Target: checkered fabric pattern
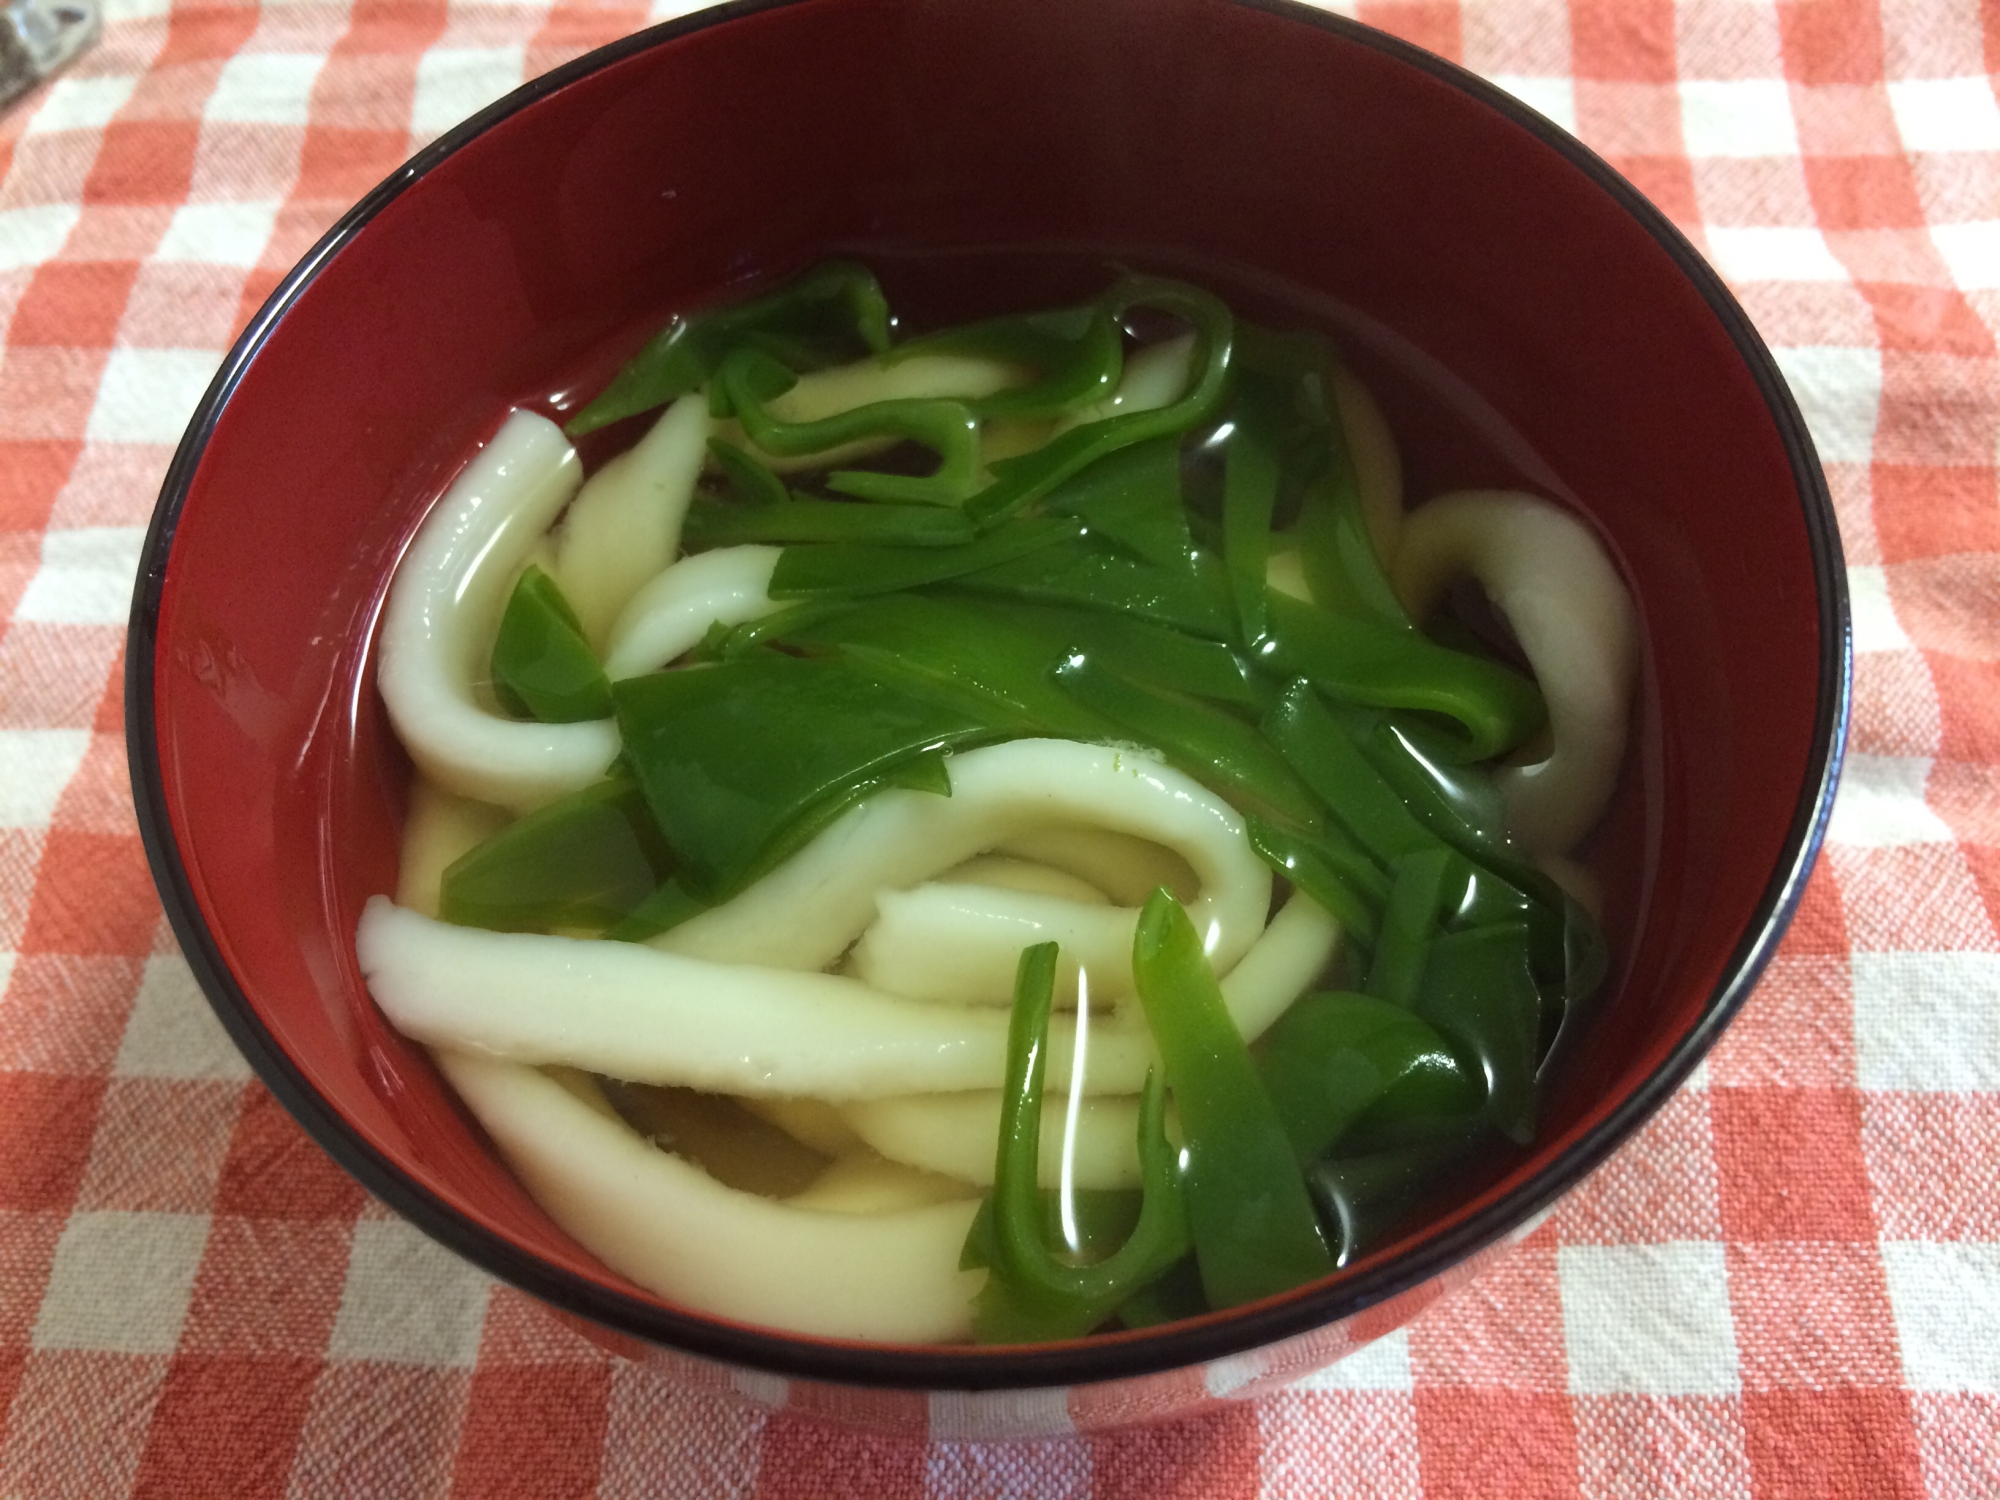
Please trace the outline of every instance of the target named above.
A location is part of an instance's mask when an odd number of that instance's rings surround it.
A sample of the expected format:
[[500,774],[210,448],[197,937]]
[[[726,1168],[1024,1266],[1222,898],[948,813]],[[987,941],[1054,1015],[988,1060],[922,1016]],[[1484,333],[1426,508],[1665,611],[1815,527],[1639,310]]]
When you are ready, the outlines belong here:
[[401,0],[110,0],[103,42],[75,68],[0,115],[0,1418],[0,1492],[8,1496],[931,1497],[1701,1497],[1990,1497],[2000,1493],[2000,234],[2000,7],[1970,0],[1382,0],[1359,15],[1483,72],[1582,137],[1664,207],[1732,283],[1789,377],[1825,460],[1852,571],[1858,701],[1851,762],[1827,849],[1784,950],[1709,1064],[1639,1138],[1495,1271],[1353,1359],[1274,1398],[1219,1403],[1181,1426],[1015,1446],[868,1438],[687,1388],[603,1354],[521,1294],[491,1284],[374,1204],[318,1152],[253,1080],[209,1015],[167,933],[134,829],[121,740],[121,641],[139,540],[175,439],[226,346],[289,265],[343,209],[426,140],[523,79],[685,5]]

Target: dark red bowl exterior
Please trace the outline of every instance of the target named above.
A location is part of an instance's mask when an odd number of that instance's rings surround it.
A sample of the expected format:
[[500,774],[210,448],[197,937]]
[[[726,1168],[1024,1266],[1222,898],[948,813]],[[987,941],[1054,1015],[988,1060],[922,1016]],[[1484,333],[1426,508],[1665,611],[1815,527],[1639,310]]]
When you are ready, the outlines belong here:
[[[175,459],[149,537],[133,616],[127,697],[133,781],[150,858],[181,943],[223,1020],[282,1102],[365,1185],[471,1260],[612,1331],[750,1371],[907,1392],[1088,1386],[1153,1379],[1154,1397],[1069,1401],[1108,1420],[1156,1414],[1205,1388],[1171,1373],[1292,1341],[1259,1377],[1312,1363],[1394,1326],[1473,1253],[1518,1230],[1626,1138],[1695,1065],[1745,995],[1798,900],[1830,804],[1847,712],[1847,603],[1833,514],[1804,427],[1767,352],[1718,280],[1656,210],[1580,145],[1471,75],[1356,25],[1286,4],[1231,0],[803,0],[726,8],[635,36],[532,83],[427,150],[362,202],[293,272],[224,364]],[[1027,1350],[904,1349],[791,1339],[675,1311],[609,1272],[552,1225],[488,1152],[422,1055],[389,1030],[364,993],[351,946],[361,902],[393,883],[406,766],[381,719],[366,654],[388,574],[428,501],[510,402],[557,397],[671,310],[814,259],[834,247],[899,267],[913,303],[963,313],[1032,301],[1087,253],[1201,275],[1254,302],[1267,282],[1331,299],[1364,366],[1392,335],[1438,362],[1526,444],[1513,458],[1594,518],[1633,585],[1648,649],[1636,777],[1613,818],[1633,850],[1621,981],[1555,1073],[1536,1150],[1474,1199],[1317,1287],[1163,1332]],[[1497,480],[1491,455],[1446,449],[1411,460],[1428,488]]]

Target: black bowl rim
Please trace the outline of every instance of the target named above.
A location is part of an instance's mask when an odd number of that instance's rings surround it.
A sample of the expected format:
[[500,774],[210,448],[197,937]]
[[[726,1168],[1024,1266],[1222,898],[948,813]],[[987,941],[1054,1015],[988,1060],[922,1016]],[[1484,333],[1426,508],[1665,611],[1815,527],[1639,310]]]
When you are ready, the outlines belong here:
[[663,1308],[556,1269],[471,1220],[410,1179],[353,1130],[266,1031],[204,922],[168,816],[154,711],[158,617],[178,520],[208,442],[242,377],[280,320],[345,245],[406,188],[482,133],[577,79],[689,33],[814,0],[740,0],[619,39],[521,86],[417,153],[347,212],[294,267],[250,322],[210,383],[171,462],[143,548],[129,626],[125,689],[128,757],[141,838],[171,925],[198,982],[227,1031],[267,1087],[316,1142],[375,1195],[425,1232],[474,1264],[555,1306],[615,1330],[700,1357],[783,1376],[853,1386],[909,1390],[1044,1389],[1142,1377],[1263,1348],[1345,1319],[1427,1282],[1489,1245],[1534,1224],[1562,1195],[1621,1146],[1692,1072],[1750,993],[1797,908],[1825,833],[1846,742],[1851,696],[1850,616],[1842,548],[1825,479],[1800,412],[1767,347],[1722,281],[1671,221],[1600,157],[1536,111],[1466,70],[1395,37],[1290,0],[1229,1],[1340,35],[1467,93],[1559,151],[1651,234],[1708,304],[1752,375],[1783,443],[1802,506],[1815,579],[1821,645],[1812,751],[1780,861],[1753,910],[1701,1017],[1649,1076],[1587,1133],[1509,1194],[1396,1259],[1320,1289],[1143,1337],[1013,1349],[926,1349],[806,1340]]

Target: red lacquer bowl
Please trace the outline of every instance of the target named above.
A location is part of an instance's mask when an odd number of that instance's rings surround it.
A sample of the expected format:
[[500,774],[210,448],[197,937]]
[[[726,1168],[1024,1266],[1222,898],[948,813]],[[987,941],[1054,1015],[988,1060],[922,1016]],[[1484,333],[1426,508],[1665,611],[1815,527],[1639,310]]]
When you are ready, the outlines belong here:
[[[235,1040],[308,1131],[372,1191],[467,1258],[546,1299],[619,1348],[704,1379],[883,1426],[981,1437],[1151,1419],[1299,1375],[1396,1326],[1537,1216],[1632,1133],[1696,1064],[1744,997],[1798,899],[1829,808],[1847,712],[1847,610],[1833,513],[1804,427],[1767,351],[1711,270],[1629,185],[1547,121],[1454,67],[1359,26],[1274,0],[800,0],[728,7],[637,35],[528,85],[426,150],[358,205],[291,274],[223,365],[174,461],[148,540],[132,623],[128,689],[131,772],[152,867],[188,959]],[[562,402],[670,313],[833,251],[870,258],[914,320],[1042,304],[1095,289],[1108,259],[1197,276],[1254,312],[1307,298],[1371,381],[1404,437],[1413,493],[1523,479],[1594,517],[1633,587],[1647,645],[1632,770],[1604,835],[1617,966],[1597,1012],[1564,1041],[1536,1147],[1455,1206],[1317,1285],[1170,1330],[1019,1350],[905,1348],[789,1338],[676,1310],[611,1273],[554,1226],[496,1161],[421,1054],[390,1031],[363,991],[351,943],[362,902],[391,887],[408,770],[375,698],[369,645],[392,564],[453,469],[514,401]]]

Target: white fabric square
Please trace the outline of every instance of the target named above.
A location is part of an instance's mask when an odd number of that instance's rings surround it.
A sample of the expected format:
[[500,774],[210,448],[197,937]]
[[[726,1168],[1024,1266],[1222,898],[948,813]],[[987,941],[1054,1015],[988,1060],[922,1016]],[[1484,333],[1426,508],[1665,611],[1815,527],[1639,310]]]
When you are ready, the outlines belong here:
[[414,134],[425,139],[441,134],[523,83],[525,58],[523,46],[493,48],[434,48],[424,53],[418,63],[411,127]]
[[1955,282],[1963,290],[2000,290],[2000,220],[1932,225],[1930,233]]
[[0,730],[0,829],[47,829],[60,795],[74,775],[92,739],[88,730],[56,729]]
[[41,1303],[32,1337],[32,1347],[132,1354],[170,1355],[177,1345],[208,1230],[208,1216],[154,1212],[78,1212],[71,1215],[58,1242],[48,1286]]
[[1918,1391],[2000,1393],[2000,1286],[2000,1246],[1991,1243],[1890,1241],[1880,1247],[1907,1382]]
[[1722,1245],[1709,1242],[1680,1242],[1656,1245],[1563,1247],[1557,1257],[1571,1393],[1591,1395],[1636,1394],[1660,1396],[1736,1394],[1740,1385]]
[[1832,346],[1775,347],[1772,352],[1807,423],[1821,461],[1864,463],[1870,461],[1879,411],[1882,381],[1880,352],[1876,349]]
[[177,209],[152,258],[164,262],[185,262],[248,268],[256,266],[271,235],[280,204],[275,200],[186,204]]
[[1750,227],[1708,227],[1706,236],[1711,258],[1723,275],[1737,282],[1780,281],[1809,282],[1845,282],[1849,274],[1831,251],[1819,229],[1807,227]]
[[231,57],[224,65],[202,113],[207,121],[304,126],[308,122],[312,87],[325,59],[322,53],[245,52]]
[[1984,75],[1937,79],[1891,80],[1885,86],[1903,145],[1910,151],[2000,151],[2000,104],[1991,81]]
[[103,0],[101,7],[102,20],[108,25],[116,22],[151,19],[167,16],[172,9],[172,0]]
[[928,1396],[928,1435],[932,1442],[991,1442],[1048,1437],[1074,1430],[1068,1407],[1068,1388],[1056,1387],[1005,1392],[979,1392],[935,1391]]
[[1952,829],[1925,801],[1925,787],[1932,762],[1926,758],[1850,754],[1846,758],[1827,834],[1830,843],[1866,848],[1890,848],[1955,841]]
[[66,76],[57,79],[39,108],[27,121],[23,134],[38,135],[71,130],[98,130],[109,124],[128,100],[138,81],[134,76],[79,78]]
[[1544,77],[1513,75],[1495,75],[1488,80],[1529,106],[1566,131],[1575,133],[1576,121],[1573,81],[1567,77]]
[[114,1065],[115,1073],[122,1076],[186,1079],[248,1080],[251,1071],[202,994],[185,960],[177,954],[148,957]]
[[691,14],[712,4],[715,0],[650,0],[648,11],[649,25]]
[[1908,649],[1911,644],[1895,615],[1884,568],[1877,565],[1858,565],[1847,568],[1852,620],[1853,649],[1857,653]]
[[17,605],[15,619],[55,624],[93,624],[124,625],[128,620],[144,533],[139,527],[61,528],[44,534],[39,566]]
[[479,1349],[490,1282],[483,1274],[405,1222],[363,1220],[355,1226],[343,1296],[327,1351],[331,1358],[441,1367],[471,1367]]
[[1299,1391],[1355,1390],[1409,1392],[1414,1384],[1410,1359],[1407,1330],[1397,1330],[1355,1351],[1331,1366],[1300,1379],[1290,1388]]
[[1855,952],[1850,960],[1857,1078],[1863,1089],[1918,1092],[2000,1091],[2000,954],[1977,952]]
[[1797,155],[1799,146],[1787,85],[1782,79],[1740,79],[1732,80],[1684,80],[1679,84],[1684,142],[1691,158],[1721,157],[1747,158]]
[[176,445],[221,361],[221,351],[194,349],[157,349],[115,348],[110,352],[86,429],[86,437],[93,441],[136,442]]
[[73,203],[37,206],[0,212],[0,272],[30,268],[54,257],[81,216],[81,208]]

